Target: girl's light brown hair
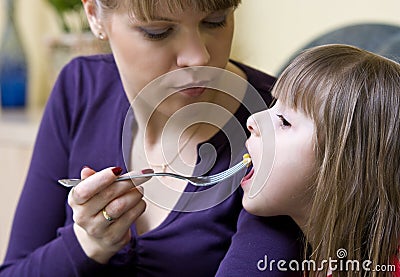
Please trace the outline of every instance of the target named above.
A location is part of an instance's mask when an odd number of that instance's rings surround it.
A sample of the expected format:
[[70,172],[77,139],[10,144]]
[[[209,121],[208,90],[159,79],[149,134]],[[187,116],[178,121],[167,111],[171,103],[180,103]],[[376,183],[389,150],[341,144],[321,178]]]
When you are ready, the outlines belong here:
[[[391,276],[392,272],[386,271],[372,271],[376,265],[392,265],[398,254],[397,250],[400,242],[400,69],[400,65],[388,59],[351,46],[341,45],[326,45],[307,50],[294,59],[278,80],[273,92],[274,96],[295,109],[299,109],[312,118],[315,124],[315,147],[316,167],[314,179],[311,189],[315,192],[305,236],[312,249],[311,258],[316,261],[338,259],[337,252],[340,248],[348,252],[345,260],[359,262],[359,268],[343,267],[344,271],[334,271],[332,276]],[[368,260],[372,262],[369,273],[363,269],[362,262]],[[322,274],[327,272],[311,272],[310,276]]]
[[143,21],[147,21],[151,20],[155,17],[160,15],[160,12],[165,13],[173,13],[180,12],[187,8],[190,8],[200,12],[211,12],[231,8],[236,8],[240,4],[241,0],[96,0],[97,5],[106,13],[122,7],[128,10],[137,19]]

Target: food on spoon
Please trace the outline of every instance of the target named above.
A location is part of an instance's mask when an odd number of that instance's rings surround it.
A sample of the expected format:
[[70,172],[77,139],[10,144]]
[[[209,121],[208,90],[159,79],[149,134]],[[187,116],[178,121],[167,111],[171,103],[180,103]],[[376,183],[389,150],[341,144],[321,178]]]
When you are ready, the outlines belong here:
[[247,153],[243,155],[243,162],[248,168],[251,164],[251,158],[249,154]]

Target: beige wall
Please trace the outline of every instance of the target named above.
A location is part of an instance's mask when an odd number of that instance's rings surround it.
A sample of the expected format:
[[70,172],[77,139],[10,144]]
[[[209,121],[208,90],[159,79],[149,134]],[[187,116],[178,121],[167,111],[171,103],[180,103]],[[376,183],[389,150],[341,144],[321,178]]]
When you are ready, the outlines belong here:
[[243,4],[239,9],[237,15],[237,28],[235,44],[233,51],[234,56],[270,73],[275,74],[293,52],[312,38],[317,35],[340,26],[358,22],[383,22],[400,25],[400,0],[384,0],[380,1],[370,0],[338,0],[334,1],[318,0],[280,0],[276,1],[266,0],[242,0]]
[[[400,1],[396,0],[338,0],[334,1],[314,0],[282,0],[278,1],[264,0],[242,0],[242,4],[237,13],[237,27],[233,52],[233,57],[273,74],[277,71],[291,53],[310,39],[318,34],[344,24],[365,21],[381,21],[400,25]],[[30,66],[30,90],[29,99],[32,104],[39,104],[45,102],[52,80],[49,80],[49,62],[46,57],[45,39],[59,33],[54,14],[45,0],[18,0],[18,20],[26,49]],[[4,12],[2,6],[0,12]],[[0,30],[2,24],[0,20]]]
[[[16,9],[17,27],[21,35],[22,42],[26,52],[29,69],[29,95],[28,102],[35,105],[42,104],[46,101],[50,84],[48,81],[49,67],[50,62],[47,58],[47,50],[45,46],[45,42],[48,37],[53,36],[59,33],[59,29],[56,22],[54,13],[45,0],[13,0],[16,4]],[[5,13],[3,5],[5,1],[0,1],[0,7],[1,11],[0,18],[0,30],[4,29],[4,17]]]
[[0,113],[0,203],[0,264],[3,259],[8,241],[12,221],[17,202],[26,176],[32,152],[33,145],[41,115],[40,111],[34,111],[27,113],[19,111],[11,111],[7,113]]

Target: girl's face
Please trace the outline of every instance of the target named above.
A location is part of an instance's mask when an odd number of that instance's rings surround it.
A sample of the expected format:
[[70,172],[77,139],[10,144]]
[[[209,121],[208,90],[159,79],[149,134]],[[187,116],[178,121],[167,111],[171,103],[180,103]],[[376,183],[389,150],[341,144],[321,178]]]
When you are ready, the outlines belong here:
[[[309,188],[311,177],[314,172],[314,154],[313,147],[314,122],[302,112],[291,109],[278,100],[271,109],[254,114],[247,120],[247,126],[252,134],[245,144],[253,161],[253,170],[243,179],[241,184],[244,191],[243,204],[247,211],[254,214],[264,216],[289,215],[300,225],[304,222],[311,200]],[[275,145],[274,151],[267,150]]]
[[[120,9],[108,15],[102,23],[108,38],[123,81],[124,87],[129,97],[132,101],[139,91],[151,81],[164,74],[177,69],[193,66],[211,66],[225,69],[229,58],[234,26],[234,8],[207,13],[196,12],[189,7],[182,12],[171,14],[161,10],[156,19],[149,22],[140,22],[125,10]],[[190,91],[184,91],[173,96],[176,101],[186,104],[198,101],[207,101],[207,94],[201,89],[194,89]],[[177,80],[169,86],[178,88],[192,82],[201,82],[191,75],[184,80]]]

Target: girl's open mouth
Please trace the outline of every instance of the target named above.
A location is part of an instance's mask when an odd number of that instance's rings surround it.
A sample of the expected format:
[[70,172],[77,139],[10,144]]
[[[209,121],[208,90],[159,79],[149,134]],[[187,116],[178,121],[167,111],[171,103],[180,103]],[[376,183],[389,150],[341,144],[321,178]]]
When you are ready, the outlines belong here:
[[245,175],[241,181],[241,185],[243,185],[252,178],[252,177],[254,173],[254,167],[253,167],[246,176]]

